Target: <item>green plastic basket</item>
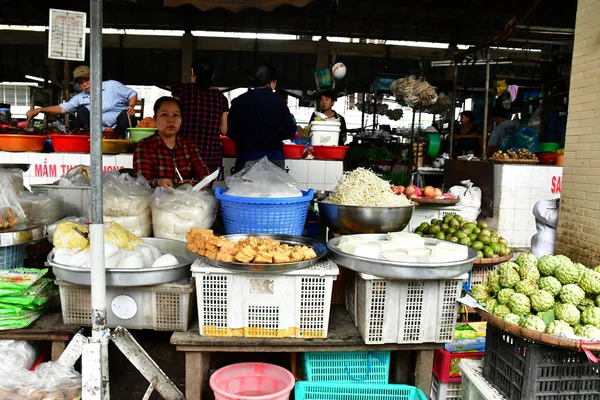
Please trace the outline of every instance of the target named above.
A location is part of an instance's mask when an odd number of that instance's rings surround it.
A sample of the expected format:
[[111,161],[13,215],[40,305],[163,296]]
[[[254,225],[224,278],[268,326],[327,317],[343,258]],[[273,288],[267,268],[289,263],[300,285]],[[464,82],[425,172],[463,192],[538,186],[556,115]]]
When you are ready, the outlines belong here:
[[390,357],[391,351],[362,351],[360,352],[310,352],[302,354],[304,379],[313,382],[341,383],[345,382],[356,383],[388,384],[389,380]]
[[539,151],[540,153],[545,152],[555,152],[560,148],[560,144],[559,143],[545,142],[540,142],[539,145]]
[[338,383],[321,383],[300,381],[295,384],[295,400],[371,400],[375,399],[380,400],[427,400],[427,398],[421,390],[413,386],[400,384],[360,384]]
[[315,79],[318,87],[321,89],[327,88],[331,87],[333,83],[331,73],[332,72],[328,69],[324,69],[322,70],[318,70],[314,72]]

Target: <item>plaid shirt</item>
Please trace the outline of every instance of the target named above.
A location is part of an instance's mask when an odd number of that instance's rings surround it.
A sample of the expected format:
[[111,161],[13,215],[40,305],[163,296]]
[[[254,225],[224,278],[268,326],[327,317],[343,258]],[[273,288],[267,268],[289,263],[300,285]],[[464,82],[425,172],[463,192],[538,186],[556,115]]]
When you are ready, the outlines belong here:
[[222,147],[220,140],[220,126],[223,114],[229,110],[228,102],[224,95],[217,89],[202,90],[194,83],[189,83],[177,87],[172,91],[172,95],[180,99],[183,120],[180,134],[184,137],[192,139],[197,145],[204,160],[210,171],[214,171],[222,166],[222,158],[223,154]]
[[175,169],[176,166],[184,180],[191,179],[200,180],[209,174],[209,170],[204,163],[197,146],[189,139],[176,137],[176,146],[170,150],[159,135],[155,134],[137,143],[134,151],[133,160],[134,175],[136,176],[140,173],[148,180],[153,187],[157,185],[158,179],[167,178],[171,179],[174,183],[180,180]]

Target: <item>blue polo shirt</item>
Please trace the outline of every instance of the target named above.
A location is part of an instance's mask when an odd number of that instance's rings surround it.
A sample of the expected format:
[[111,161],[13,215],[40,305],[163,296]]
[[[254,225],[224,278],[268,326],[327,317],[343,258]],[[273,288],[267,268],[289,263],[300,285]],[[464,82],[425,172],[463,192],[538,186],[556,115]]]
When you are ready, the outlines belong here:
[[[117,81],[110,80],[102,82],[102,121],[103,129],[109,128],[115,128],[117,124],[117,118],[120,113],[127,108],[130,99],[138,93]],[[59,105],[69,113],[74,114],[79,106],[84,106],[90,111],[90,93],[85,92],[81,92],[66,102]]]

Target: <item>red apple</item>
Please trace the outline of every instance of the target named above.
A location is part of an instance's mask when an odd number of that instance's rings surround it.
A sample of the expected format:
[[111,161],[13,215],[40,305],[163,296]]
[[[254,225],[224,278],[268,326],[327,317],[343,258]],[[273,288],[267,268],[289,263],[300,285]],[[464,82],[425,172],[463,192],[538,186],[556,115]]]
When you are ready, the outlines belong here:
[[404,194],[405,190],[405,187],[400,185],[399,187],[398,185],[398,187],[400,191],[400,193]]
[[418,188],[413,185],[408,185],[405,189],[404,194],[407,196],[409,196],[415,193]]
[[426,186],[425,188],[424,186],[423,193],[424,197],[429,198],[430,198],[434,197],[435,193],[435,188],[432,186]]
[[435,188],[434,191],[434,197],[437,197],[435,198],[442,196],[442,194],[443,194],[441,189],[437,188]]

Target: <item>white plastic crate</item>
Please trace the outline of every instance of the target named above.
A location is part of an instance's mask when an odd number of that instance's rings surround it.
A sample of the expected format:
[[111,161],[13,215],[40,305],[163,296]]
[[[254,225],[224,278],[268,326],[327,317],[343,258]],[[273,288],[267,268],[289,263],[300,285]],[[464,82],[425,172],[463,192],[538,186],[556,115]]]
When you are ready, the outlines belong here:
[[454,382],[444,383],[440,382],[438,378],[433,373],[432,378],[432,385],[430,395],[430,400],[462,400],[462,391],[461,382]]
[[234,336],[270,338],[274,337],[327,338],[333,282],[338,274],[338,267],[334,262],[322,261],[309,268],[278,274],[241,273],[211,266],[198,259],[192,264],[192,273],[197,283],[197,294],[199,329],[200,335],[229,337]]
[[45,194],[55,196],[61,196],[64,200],[64,207],[65,215],[70,216],[83,217],[88,216],[88,207],[91,197],[91,190],[89,186],[61,186],[50,184],[32,184],[31,189],[34,194]]
[[469,277],[465,284],[465,290],[469,291],[473,285],[481,283],[487,282],[488,278],[490,272],[498,269],[500,264],[500,263],[496,264],[490,264],[474,265],[472,269],[469,273]]
[[355,323],[366,344],[399,343],[444,343],[452,340],[456,323],[458,308],[457,300],[461,293],[463,281],[468,277],[467,273],[455,279],[441,280],[409,281],[386,279],[367,274],[357,273],[355,277],[355,287],[346,290],[354,290],[355,304],[348,304],[348,309],[355,308]]
[[[152,286],[128,287],[106,287],[107,325],[111,327],[121,326],[130,329],[152,329],[158,331],[186,331],[192,315],[195,283],[194,278],[170,283]],[[63,322],[68,325],[91,326],[91,292],[89,286],[78,285],[56,280],[60,293]]]
[[429,207],[425,204],[415,208],[408,225],[407,230],[412,233],[422,222],[430,223],[432,219],[443,219],[445,215],[450,214],[460,214],[460,210],[456,209],[453,209],[453,207],[444,207],[442,211],[439,207]]
[[459,365],[462,376],[462,399],[467,400],[506,400],[482,375],[484,361],[480,360],[466,360],[461,360]]

